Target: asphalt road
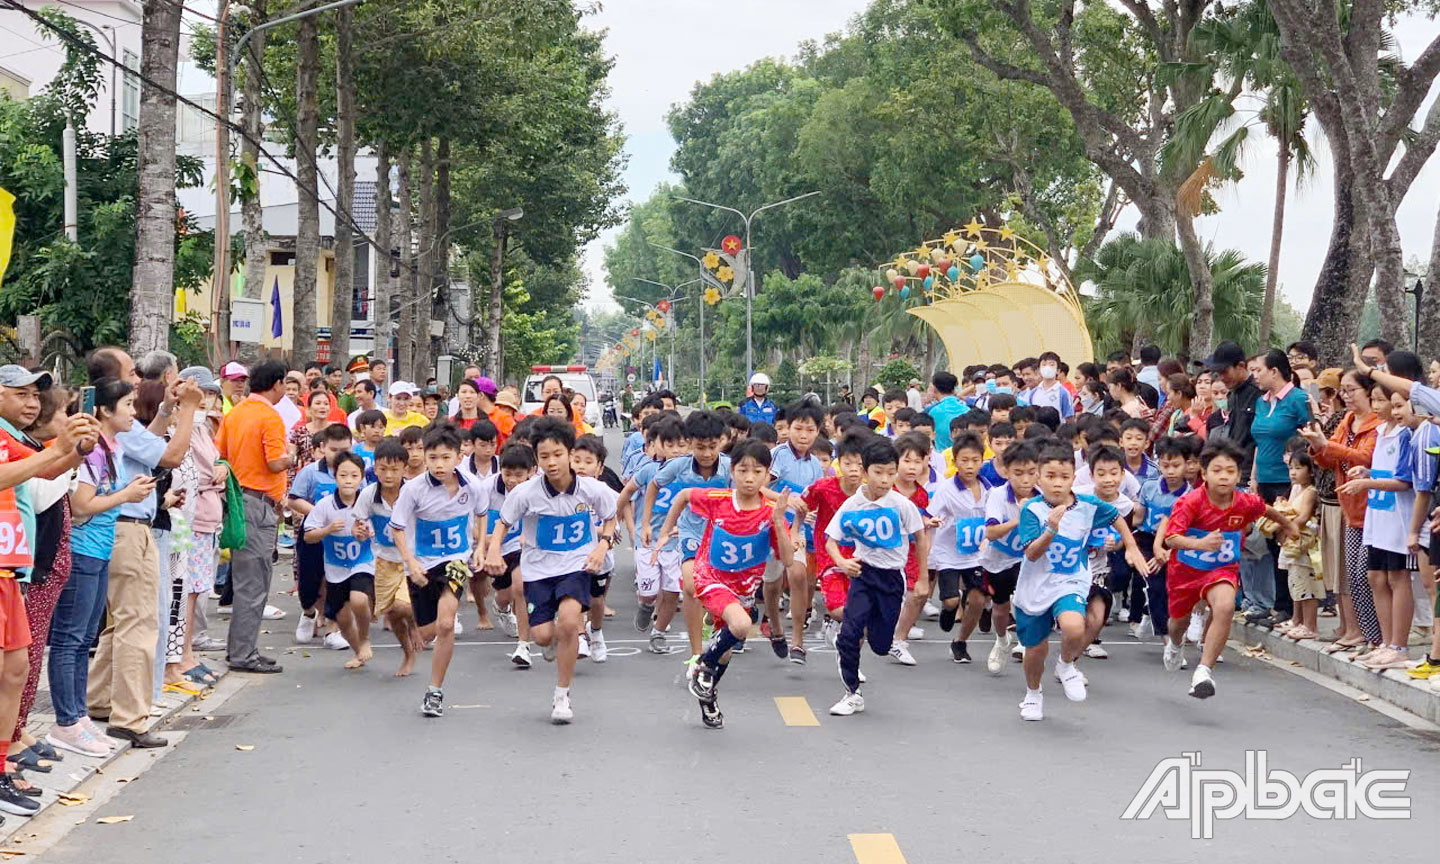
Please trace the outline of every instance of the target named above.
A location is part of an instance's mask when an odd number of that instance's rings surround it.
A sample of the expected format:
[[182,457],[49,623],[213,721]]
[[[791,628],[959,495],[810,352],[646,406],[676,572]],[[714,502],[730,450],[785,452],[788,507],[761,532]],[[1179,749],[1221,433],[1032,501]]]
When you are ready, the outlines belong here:
[[[825,713],[841,692],[831,652],[816,648],[805,668],[778,661],[762,643],[737,660],[722,684],[725,730],[705,730],[682,681],[682,639],[671,637],[676,654],[652,657],[633,628],[628,562],[622,561],[611,600],[622,613],[607,626],[612,659],[603,666],[582,660],[572,692],[576,720],[566,728],[548,722],[554,670],[540,659],[528,672],[510,666],[501,634],[462,635],[446,686],[447,715],[434,721],[419,715],[426,660],[409,680],[390,677],[400,655],[386,633],[369,669],[346,673],[344,653],[312,648],[283,657],[285,674],[256,678],[214,711],[218,722],[195,732],[95,814],[135,814],[124,824],[76,826],[38,861],[118,864],[267,862],[528,861],[644,862],[765,860],[875,864],[1000,860],[1191,862],[1214,854],[1233,860],[1417,860],[1434,852],[1434,834],[1423,815],[1440,801],[1440,734],[1415,729],[1271,664],[1226,651],[1216,697],[1203,703],[1186,696],[1187,674],[1163,671],[1158,644],[1140,645],[1110,628],[1111,660],[1082,662],[1092,684],[1087,703],[1067,703],[1056,683],[1046,682],[1046,720],[1027,724],[1017,717],[1023,685],[1018,662],[993,679],[983,667],[989,636],[971,644],[978,663],[955,666],[932,621],[928,640],[911,643],[921,665],[907,669],[867,654],[866,713],[843,719]],[[1184,819],[1121,820],[1121,814],[1160,760],[1199,750],[1206,768],[1243,769],[1246,749],[1265,749],[1271,765],[1302,775],[1359,757],[1363,768],[1412,769],[1407,789],[1418,818],[1406,821],[1289,819],[1221,821],[1212,840],[1195,841]],[[293,611],[267,640],[280,651],[289,645]]]

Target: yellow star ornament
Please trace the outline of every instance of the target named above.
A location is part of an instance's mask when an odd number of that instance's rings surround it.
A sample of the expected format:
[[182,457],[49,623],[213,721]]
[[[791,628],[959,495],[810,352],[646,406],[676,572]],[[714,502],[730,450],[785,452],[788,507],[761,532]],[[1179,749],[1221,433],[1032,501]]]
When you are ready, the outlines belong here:
[[981,236],[981,232],[984,227],[982,223],[979,223],[977,219],[972,218],[971,222],[964,226],[966,234],[973,238],[977,238]]
[[1007,226],[1000,229],[999,235],[1002,240],[1007,242],[1013,239],[1015,235],[1015,231]]

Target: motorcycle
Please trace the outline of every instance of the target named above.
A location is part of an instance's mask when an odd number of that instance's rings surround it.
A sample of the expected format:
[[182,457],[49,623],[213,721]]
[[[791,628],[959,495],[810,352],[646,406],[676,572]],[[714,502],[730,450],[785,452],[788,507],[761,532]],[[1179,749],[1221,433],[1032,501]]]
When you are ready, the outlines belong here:
[[618,424],[618,414],[616,404],[613,400],[607,400],[603,403],[602,422],[603,428],[615,428]]

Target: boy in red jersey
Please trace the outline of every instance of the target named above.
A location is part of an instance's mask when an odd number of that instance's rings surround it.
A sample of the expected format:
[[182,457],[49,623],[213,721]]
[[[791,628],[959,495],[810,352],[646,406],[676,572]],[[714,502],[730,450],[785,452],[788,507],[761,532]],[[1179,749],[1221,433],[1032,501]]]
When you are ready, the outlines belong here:
[[732,649],[743,644],[753,623],[751,615],[756,590],[763,578],[766,564],[772,553],[781,561],[792,561],[793,549],[784,515],[790,495],[782,491],[773,506],[761,493],[769,478],[770,452],[763,442],[746,440],[739,443],[731,452],[731,489],[688,488],[679,492],[652,547],[658,551],[674,534],[679,517],[686,508],[707,520],[695,561],[695,595],[717,623],[717,630],[700,656],[695,675],[689,679],[689,690],[700,703],[702,721],[708,728],[722,728],[724,719],[716,701],[716,687],[727,669]]
[[[864,476],[862,452],[865,440],[873,433],[867,431],[847,433],[836,447],[837,475],[817,480],[807,489],[801,499],[814,517],[814,536],[822,539],[831,519],[842,504],[857,492]],[[823,597],[826,613],[821,629],[824,640],[833,650],[840,627],[851,578],[834,564],[822,542],[816,542],[815,567]],[[841,549],[853,556],[853,547],[847,546]],[[795,639],[804,637],[797,631]]]
[[1217,438],[1207,443],[1200,457],[1204,486],[1186,493],[1174,505],[1165,528],[1164,545],[1175,553],[1170,556],[1166,580],[1168,597],[1169,637],[1164,649],[1164,667],[1171,672],[1178,670],[1183,662],[1182,640],[1192,610],[1202,598],[1211,608],[1200,663],[1193,674],[1189,695],[1203,699],[1214,695],[1215,687],[1211,671],[1227,638],[1234,610],[1242,539],[1253,523],[1263,516],[1281,525],[1280,542],[1295,535],[1293,522],[1256,495],[1238,490],[1243,452],[1227,439]]

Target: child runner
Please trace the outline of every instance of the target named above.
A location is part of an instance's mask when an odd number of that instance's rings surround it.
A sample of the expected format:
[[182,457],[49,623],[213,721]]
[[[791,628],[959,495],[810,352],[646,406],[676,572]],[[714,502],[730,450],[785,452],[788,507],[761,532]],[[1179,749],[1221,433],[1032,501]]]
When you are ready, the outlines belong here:
[[356,419],[354,432],[356,440],[352,450],[364,460],[368,471],[373,467],[375,450],[385,436],[386,422],[384,413],[377,409],[359,412]]
[[682,513],[692,513],[702,519],[703,529],[694,566],[696,596],[716,622],[716,631],[696,664],[688,686],[700,704],[702,722],[709,728],[722,728],[724,719],[716,701],[716,687],[727,669],[732,650],[744,642],[753,623],[754,594],[764,575],[765,562],[772,552],[783,556],[789,551],[790,533],[783,518],[789,495],[784,491],[773,506],[763,495],[771,459],[769,448],[759,441],[743,441],[731,450],[732,489],[690,487],[680,491],[656,541],[657,549],[674,533]]
[[1156,539],[1164,536],[1166,523],[1175,503],[1192,488],[1185,479],[1187,460],[1191,451],[1189,440],[1164,435],[1154,444],[1155,459],[1161,476],[1142,482],[1139,503],[1144,515],[1136,534],[1137,546],[1156,563],[1145,579],[1145,594],[1153,631],[1168,640],[1168,609],[1166,585],[1166,567],[1170,552]]
[[[922,598],[928,594],[928,539],[918,507],[893,489],[900,457],[891,441],[877,437],[866,442],[862,454],[866,482],[838,510],[826,529],[826,550],[833,562],[852,579],[846,601],[846,610],[836,646],[840,674],[846,693],[830,709],[831,715],[848,716],[864,710],[865,704],[860,691],[859,667],[862,635],[866,634],[872,651],[883,658],[889,653],[905,590],[904,568],[911,542],[918,544],[918,577],[914,594]],[[839,544],[842,540],[855,544],[854,557],[843,554]]]
[[375,615],[385,619],[405,655],[395,677],[407,677],[412,673],[421,645],[414,617],[402,556],[388,529],[392,510],[401,490],[408,454],[396,438],[387,438],[375,447],[373,469],[377,481],[362,489],[353,508],[355,537],[370,540],[374,557],[374,577]]
[[[462,458],[459,468],[469,481],[479,484],[495,475],[499,468],[499,460],[496,451],[498,432],[494,424],[484,416],[471,419],[468,429],[457,425],[462,441]],[[472,575],[468,586],[477,611],[477,630],[494,630],[495,622],[489,610],[495,605],[489,574],[477,569]]]
[[[521,556],[521,530],[518,525],[510,527],[501,540],[501,555],[504,566],[499,574],[490,573],[494,590],[490,602],[495,604],[492,614],[505,634],[518,641],[510,656],[511,664],[523,669],[531,668],[529,620],[522,582],[515,579]],[[534,451],[527,440],[512,436],[500,453],[498,475],[486,479],[483,484],[488,531],[495,532],[507,494],[535,475],[536,463]]]
[[344,664],[346,669],[360,669],[374,656],[368,635],[371,621],[370,595],[374,590],[375,557],[368,536],[356,530],[357,516],[354,510],[366,471],[363,459],[353,453],[342,452],[335,458],[332,469],[337,489],[315,505],[304,519],[304,538],[307,543],[319,544],[323,550],[324,576],[326,583],[325,617],[336,622],[355,656]]
[[[1092,582],[1087,599],[1085,645],[1082,656],[1103,660],[1108,656],[1098,636],[1109,616],[1117,586],[1108,581],[1115,564],[1115,553],[1120,547],[1119,533],[1108,524],[1093,529],[1087,542]],[[1090,489],[1080,490],[1113,507],[1128,524],[1136,502],[1119,492],[1125,472],[1123,451],[1101,443],[1090,449],[1088,459],[1093,485]],[[1125,590],[1122,584],[1117,590]]]
[[[349,429],[342,424],[330,424],[317,434],[316,460],[298,471],[288,494],[287,508],[297,516],[297,523],[301,523],[316,504],[337,488],[331,467],[338,455],[350,449],[352,439]],[[299,600],[302,610],[295,634],[296,644],[307,644],[313,639],[322,619],[319,603],[325,579],[323,550],[319,543],[305,541],[302,536],[297,544],[294,561]],[[333,650],[344,650],[349,646],[338,629],[324,635],[323,646]]]
[[[400,431],[397,437],[405,448],[409,456],[406,472],[406,480],[412,479],[425,473],[427,463],[424,444],[424,437],[425,427],[415,425],[406,427]],[[457,432],[457,459],[460,455],[459,446],[459,438]]]
[[[657,556],[649,554],[648,548],[670,508],[673,491],[650,497],[653,481],[663,467],[672,460],[683,456],[686,445],[684,423],[675,417],[661,415],[658,421],[652,421],[646,426],[650,458],[639,465],[619,497],[620,504],[630,515],[626,519],[627,526],[635,540],[635,577],[638,608],[635,622],[637,631],[645,632],[648,624],[650,653],[667,654],[666,637],[669,625],[677,609],[681,590],[681,555],[677,540]],[[642,499],[639,509],[630,502],[637,494]]]
[[491,538],[484,566],[494,575],[506,570],[502,553],[503,537],[511,525],[522,525],[521,568],[532,638],[543,647],[546,659],[557,659],[557,684],[552,701],[551,723],[567,724],[574,718],[569,691],[573,679],[584,612],[591,604],[591,575],[603,572],[606,553],[615,547],[617,494],[598,480],[575,475],[571,462],[575,441],[573,425],[545,417],[536,423],[532,437],[541,474],[524,482],[507,495]]
[[1212,669],[1226,640],[1233,617],[1242,539],[1256,520],[1263,516],[1281,523],[1282,541],[1294,532],[1289,519],[1254,494],[1237,490],[1244,453],[1233,443],[1221,436],[1208,441],[1201,455],[1203,486],[1187,493],[1176,502],[1165,526],[1164,545],[1172,551],[1167,572],[1169,634],[1162,657],[1166,670],[1174,672],[1184,663],[1182,640],[1192,608],[1203,599],[1211,609],[1203,641],[1201,661],[1192,676],[1189,695],[1202,699],[1215,695]]
[[[664,520],[680,491],[692,488],[724,488],[729,485],[731,458],[720,452],[726,428],[724,420],[718,415],[708,411],[694,411],[684,421],[684,436],[688,440],[691,453],[668,461],[655,475],[645,493],[644,510]],[[704,525],[702,518],[692,510],[682,508],[678,523],[678,543],[684,618],[690,650],[686,657],[697,658],[702,648],[704,611],[695,594],[694,569]]]
[[1054,670],[1069,700],[1083,702],[1087,695],[1083,676],[1074,664],[1085,644],[1085,614],[1091,581],[1085,546],[1093,530],[1111,525],[1121,536],[1127,559],[1138,568],[1146,564],[1124,520],[1113,506],[1088,495],[1076,495],[1073,490],[1075,471],[1073,453],[1070,443],[1048,443],[1039,448],[1038,496],[1027,501],[1021,510],[1018,540],[1025,548],[1014,599],[1017,634],[1025,649],[1024,664],[1027,692],[1020,705],[1022,720],[1043,720],[1042,676],[1049,651],[1048,636],[1057,623],[1062,633],[1062,651]]
[[928,509],[933,525],[938,525],[931,549],[931,563],[936,570],[942,607],[939,619],[939,627],[946,632],[952,631],[964,595],[963,618],[960,629],[950,647],[954,663],[971,663],[966,641],[973,632],[989,597],[981,558],[986,532],[987,494],[978,476],[984,461],[984,446],[980,438],[972,433],[966,433],[953,440],[952,453],[955,475],[938,484]]
[[1018,532],[1021,508],[1026,500],[1034,495],[1038,469],[1037,452],[1033,445],[1019,442],[1007,446],[1000,457],[1006,480],[1005,484],[988,491],[985,504],[985,542],[980,561],[985,577],[985,588],[992,604],[993,628],[997,638],[987,658],[987,671],[994,676],[1003,672],[1006,654],[1012,647],[1009,626],[1012,618],[1011,599],[1018,580],[1024,551]]
[[[813,576],[808,572],[804,555],[803,528],[794,522],[795,513],[787,513],[786,518],[792,525],[791,547],[793,558],[782,558],[767,566],[763,586],[763,595],[771,645],[776,656],[798,664],[805,664],[804,632],[813,594]],[[825,464],[810,450],[824,421],[821,408],[802,402],[785,410],[788,421],[788,440],[772,450],[770,468],[772,480],[770,487],[776,494],[790,492],[792,509],[809,486],[825,475]],[[788,650],[778,604],[782,591],[782,577],[788,583],[791,595],[790,609],[794,626],[794,643]]]
[[[864,479],[863,446],[874,435],[867,429],[857,430],[844,434],[836,448],[837,472],[835,476],[821,478],[805,490],[802,501],[814,516],[814,532],[817,537],[823,537],[835,513],[846,500],[855,495]],[[828,551],[828,544],[817,543],[815,565],[825,608],[825,617],[822,623],[822,638],[833,649],[843,620],[844,607],[850,584],[850,576],[835,565]],[[853,546],[847,543],[840,546],[847,556],[854,556]]]
[[[605,599],[615,566],[613,550],[607,549],[601,573],[590,575],[591,606],[588,611],[588,618],[579,645],[579,655],[590,657],[595,663],[605,663],[608,657],[608,652],[602,631],[605,611]],[[588,434],[579,437],[571,456],[573,469],[577,475],[599,480],[617,493],[624,488],[612,471],[613,484],[605,479],[603,470],[607,452],[602,440],[598,435]],[[603,526],[603,521],[595,521],[594,528],[598,533]]]
[[454,649],[459,596],[471,574],[466,562],[480,563],[478,539],[484,537],[483,517],[486,497],[457,470],[460,459],[460,433],[450,425],[438,425],[423,432],[424,469],[420,475],[405,482],[393,508],[389,528],[405,562],[411,584],[412,605],[422,640],[435,640],[430,681],[422,701],[422,713],[429,718],[443,716],[443,683]]
[[[914,434],[895,439],[899,460],[894,489],[912,502],[923,517],[928,517],[929,497],[922,483],[928,475],[929,441],[924,435]],[[908,638],[922,638],[923,633],[915,624],[929,595],[929,591],[923,596],[907,594],[902,605],[895,636],[889,655],[902,665],[913,666],[917,663],[908,650]],[[912,591],[918,581],[919,574],[916,548],[910,547],[904,567],[906,592]],[[933,588],[933,584],[927,579],[926,585]]]

